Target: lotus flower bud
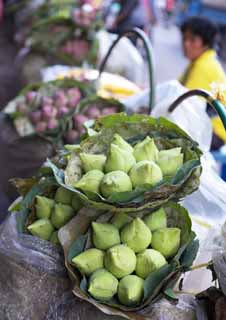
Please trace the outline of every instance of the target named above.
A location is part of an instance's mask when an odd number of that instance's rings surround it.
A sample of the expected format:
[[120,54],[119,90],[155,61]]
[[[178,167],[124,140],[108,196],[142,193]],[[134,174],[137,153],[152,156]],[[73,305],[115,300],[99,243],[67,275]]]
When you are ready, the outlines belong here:
[[45,105],[52,105],[53,103],[53,99],[51,97],[45,96],[43,97],[42,98],[42,104]]
[[164,256],[159,252],[153,249],[147,249],[143,252],[138,254],[137,257],[136,272],[137,276],[138,276],[144,279],[151,273],[157,270],[166,264],[167,264],[167,262]]
[[150,214],[145,216],[143,220],[144,220],[145,223],[151,231],[154,231],[161,228],[167,227],[167,216],[165,210],[162,208],[161,208],[156,211]]
[[83,204],[77,195],[73,195],[71,204],[73,208],[75,211],[76,212],[80,210],[83,206]]
[[56,129],[57,128],[59,124],[57,119],[51,118],[53,119],[49,119],[47,124],[47,128],[50,130]]
[[110,149],[105,166],[105,171],[108,172],[114,171],[118,170],[123,171],[127,173],[133,166],[136,162],[136,161],[132,153],[122,149],[116,145],[115,144],[111,144],[110,147]]
[[52,223],[54,227],[58,229],[62,227],[73,217],[74,213],[74,212],[73,208],[67,205],[59,204],[55,204],[51,217],[51,223]]
[[50,238],[50,242],[51,242],[56,245],[60,245],[60,242],[58,236],[58,231],[54,231],[51,236]]
[[57,114],[58,118],[60,118],[66,115],[69,111],[69,109],[65,106],[60,106]]
[[153,248],[161,253],[167,258],[173,257],[177,252],[179,248],[180,244],[180,236],[181,230],[178,228],[161,228],[163,229],[159,229],[154,232],[153,233],[151,245]]
[[36,221],[32,224],[28,226],[28,229],[31,234],[40,238],[44,240],[49,240],[54,230],[54,228],[49,220],[50,219],[44,218]]
[[73,116],[74,126],[80,128],[82,128],[83,124],[89,119],[84,115],[80,114],[77,114]]
[[44,218],[49,218],[51,214],[52,209],[54,205],[54,200],[48,198],[43,196],[36,196],[36,203],[35,207],[36,209],[36,215],[39,219]]
[[151,139],[148,135],[143,141],[135,145],[134,150],[134,156],[137,162],[145,160],[152,161],[157,161],[158,159],[158,154],[159,152],[155,144],[154,139]]
[[83,252],[77,256],[72,259],[72,263],[77,267],[82,274],[89,275],[96,271],[97,270],[103,268],[104,254],[104,252],[100,250],[95,248],[91,248]]
[[132,189],[132,184],[129,177],[125,172],[121,171],[114,171],[109,173],[104,176],[100,186],[101,190],[101,192],[105,198],[107,198],[113,194],[118,192],[122,192],[131,191]]
[[37,124],[35,127],[35,131],[38,133],[42,133],[46,131],[47,129],[47,123],[43,121],[42,121],[38,123]]
[[100,189],[100,185],[102,180],[104,176],[104,174],[102,171],[98,170],[92,170],[88,172],[75,184],[76,189],[77,188],[80,189],[84,192],[88,192],[99,193]]
[[32,103],[37,94],[35,91],[30,91],[26,93],[26,99],[27,103],[30,103],[28,104]]
[[137,163],[133,166],[130,172],[130,178],[132,182],[134,188],[138,186],[141,186],[147,184],[153,186],[162,180],[163,176],[161,170],[158,165],[157,165],[152,161],[145,161],[145,160]]
[[80,100],[82,96],[81,91],[77,88],[70,88],[67,92],[70,98],[73,97],[73,98],[77,98],[78,102]]
[[65,135],[65,139],[66,143],[73,144],[79,137],[79,132],[76,130],[69,130]]
[[24,103],[18,103],[16,107],[17,112],[24,114],[26,114],[28,110],[28,108],[26,104]]
[[97,119],[101,114],[101,113],[97,106],[96,107],[95,105],[90,107],[86,110],[86,114],[89,118],[93,119]]
[[118,298],[120,302],[124,305],[129,306],[134,306],[140,303],[143,297],[144,291],[144,280],[139,277],[135,275],[129,275],[120,280],[118,288]]
[[118,281],[116,277],[114,277],[111,273],[104,269],[100,269],[96,271],[91,275],[89,282],[88,292],[96,299],[100,301],[109,301],[117,292],[118,285]]
[[72,109],[75,109],[78,104],[80,100],[78,97],[70,97],[68,103],[68,107]]
[[110,272],[117,278],[121,278],[130,274],[135,270],[136,264],[136,256],[132,249],[124,245],[117,245],[107,250],[105,254],[104,261],[105,268]]
[[113,114],[118,112],[118,109],[115,107],[107,107],[102,110],[102,115],[108,115]]
[[52,116],[53,107],[50,105],[44,105],[42,108],[42,116],[43,120],[49,120]]
[[98,170],[103,171],[106,160],[106,156],[102,154],[97,154],[99,155],[84,153],[80,153],[80,157],[82,164],[83,168],[85,171],[86,172],[93,170]]
[[41,117],[42,115],[40,110],[36,110],[38,111],[34,111],[29,113],[29,117],[31,121],[33,124],[37,124],[41,119]]
[[143,251],[150,245],[152,237],[151,231],[149,229],[145,224],[140,218],[135,218],[135,219],[124,227],[121,232],[121,242],[127,245],[135,252],[139,252]]
[[125,213],[122,212],[118,212],[114,214],[111,220],[111,222],[116,228],[120,229],[122,228],[127,224],[132,221],[132,218],[128,215]]
[[62,187],[59,187],[56,192],[55,196],[55,200],[58,204],[59,203],[67,205],[71,205],[72,201],[73,193],[70,191]]
[[181,152],[181,148],[172,148],[174,149],[164,150],[160,151],[159,154],[158,164],[161,169],[163,173],[163,175],[175,175],[177,171],[183,164],[183,154],[179,152]]
[[133,147],[128,143],[118,134],[114,134],[114,135],[113,139],[112,144],[116,145],[120,148],[127,152],[133,153]]
[[120,237],[118,229],[116,227],[109,223],[101,223],[93,222],[92,224],[92,228],[93,232],[92,237],[93,243],[95,247],[102,250],[106,250],[118,244],[120,244]]

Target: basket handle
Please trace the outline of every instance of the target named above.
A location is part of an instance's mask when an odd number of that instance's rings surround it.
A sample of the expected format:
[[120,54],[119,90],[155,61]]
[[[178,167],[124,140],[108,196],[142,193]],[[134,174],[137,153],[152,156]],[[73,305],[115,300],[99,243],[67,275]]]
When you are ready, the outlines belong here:
[[118,38],[113,42],[103,60],[100,65],[99,70],[99,79],[101,75],[112,52],[114,48],[120,40],[124,37],[131,35],[135,35],[142,40],[146,51],[148,65],[149,77],[149,87],[150,91],[149,98],[149,103],[148,114],[150,114],[153,108],[155,100],[155,91],[154,78],[154,74],[153,69],[154,71],[154,67],[153,60],[154,62],[153,55],[153,50],[150,41],[145,33],[145,32],[138,28],[134,28],[125,32],[118,36]]
[[170,106],[168,110],[170,113],[174,111],[182,102],[188,98],[195,96],[199,96],[205,98],[206,100],[211,106],[218,114],[224,126],[224,127],[226,131],[226,108],[219,100],[214,98],[208,91],[200,89],[193,89],[195,90],[191,90],[183,94],[174,101]]

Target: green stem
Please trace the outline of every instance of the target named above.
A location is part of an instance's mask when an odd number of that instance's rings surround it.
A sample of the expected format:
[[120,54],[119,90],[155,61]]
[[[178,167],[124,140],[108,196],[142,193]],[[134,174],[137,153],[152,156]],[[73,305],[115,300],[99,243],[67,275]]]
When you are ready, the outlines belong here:
[[208,267],[211,263],[212,262],[207,262],[209,263],[205,263],[193,266],[189,269],[192,271],[197,270],[199,269]]
[[219,116],[224,126],[224,127],[226,131],[226,109],[224,105],[222,105],[220,101],[216,99],[208,92],[204,90],[198,89],[194,89],[196,90],[191,90],[182,95],[173,102],[170,106],[168,110],[171,112],[175,110],[184,100],[193,96],[199,96],[205,98],[208,103],[210,104],[213,109],[215,109]]
[[114,48],[120,40],[124,37],[132,35],[135,35],[142,40],[146,51],[148,65],[149,75],[149,91],[150,89],[149,98],[149,107],[148,114],[150,114],[153,108],[155,100],[155,87],[154,78],[153,51],[152,47],[149,40],[147,36],[143,31],[138,28],[134,28],[123,33],[115,40],[109,49],[100,66],[99,71],[99,77],[100,77],[112,52]]

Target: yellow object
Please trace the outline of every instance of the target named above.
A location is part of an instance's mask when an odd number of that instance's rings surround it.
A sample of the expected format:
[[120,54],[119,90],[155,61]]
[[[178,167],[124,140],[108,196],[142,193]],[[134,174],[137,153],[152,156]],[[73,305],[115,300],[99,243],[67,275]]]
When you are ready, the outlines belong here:
[[[212,92],[216,99],[220,100],[226,106],[226,76],[224,71],[220,63],[217,59],[217,55],[215,51],[211,49],[208,49],[197,59],[189,65],[185,72],[179,80],[184,86],[191,90],[194,89],[202,89],[207,90]],[[214,117],[212,120],[213,130],[215,134],[225,142],[226,142],[226,133],[222,123],[219,117]]]
[[185,72],[179,80],[183,85],[189,89],[204,89],[210,91],[213,83],[219,83],[226,84],[226,76],[222,67],[217,58],[216,52],[212,49],[208,49],[197,59],[189,65]]
[[[105,72],[103,72],[99,80],[99,85],[97,93],[100,97],[105,98],[113,98],[117,99],[129,97],[130,96],[136,94],[142,90],[136,85],[132,82],[121,76],[112,74]],[[66,73],[64,72],[57,75],[57,79],[72,78],[79,80],[84,79],[92,81],[97,79],[99,74],[97,70],[86,69],[78,68],[74,68],[67,71]]]
[[213,128],[214,133],[221,139],[226,143],[226,132],[224,128],[223,124],[220,118],[218,117],[213,117],[211,120]]

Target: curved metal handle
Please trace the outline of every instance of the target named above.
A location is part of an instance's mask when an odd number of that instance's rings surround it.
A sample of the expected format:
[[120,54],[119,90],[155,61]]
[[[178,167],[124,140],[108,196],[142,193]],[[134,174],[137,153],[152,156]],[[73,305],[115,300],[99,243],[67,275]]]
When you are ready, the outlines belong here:
[[215,109],[219,116],[224,126],[224,127],[226,131],[226,108],[220,101],[216,99],[207,91],[200,89],[194,89],[196,90],[191,90],[185,93],[176,99],[170,106],[168,110],[170,112],[174,111],[182,102],[188,98],[195,96],[199,96],[205,98],[208,103],[210,104],[213,109]]
[[149,88],[150,92],[149,97],[149,105],[148,114],[150,114],[153,108],[155,100],[155,90],[154,77],[154,73],[153,71],[154,67],[153,60],[154,62],[153,55],[153,50],[150,42],[145,32],[138,28],[133,28],[135,29],[129,30],[127,31],[118,36],[118,37],[112,44],[103,60],[100,65],[99,70],[99,77],[100,77],[112,52],[114,48],[120,40],[124,37],[131,35],[135,35],[142,40],[145,48],[147,57],[149,74]]

